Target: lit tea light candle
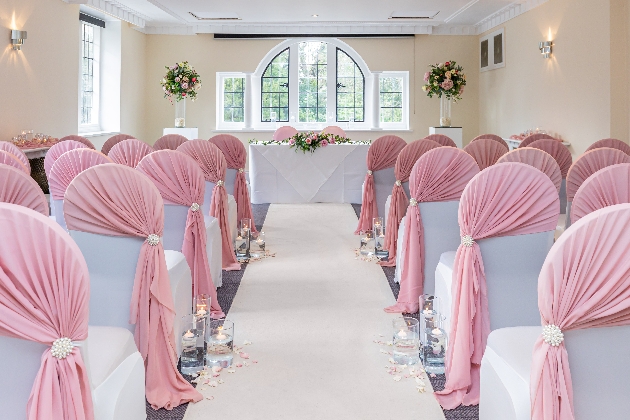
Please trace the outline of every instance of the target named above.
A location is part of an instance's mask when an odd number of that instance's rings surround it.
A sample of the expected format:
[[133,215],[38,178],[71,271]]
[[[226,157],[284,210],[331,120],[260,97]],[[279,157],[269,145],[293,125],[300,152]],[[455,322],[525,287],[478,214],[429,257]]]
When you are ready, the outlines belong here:
[[442,330],[438,328],[434,328],[432,331],[432,334],[436,335],[434,336],[439,336],[443,335],[443,334]]
[[397,334],[398,337],[401,338],[406,338],[407,336],[407,332],[403,331],[405,330],[400,330]]
[[218,328],[218,333],[216,335],[216,339],[219,340],[224,340],[228,337],[222,332],[223,328],[221,327]]
[[207,310],[204,308],[199,308],[197,311],[197,315],[199,316],[203,316],[207,315]]

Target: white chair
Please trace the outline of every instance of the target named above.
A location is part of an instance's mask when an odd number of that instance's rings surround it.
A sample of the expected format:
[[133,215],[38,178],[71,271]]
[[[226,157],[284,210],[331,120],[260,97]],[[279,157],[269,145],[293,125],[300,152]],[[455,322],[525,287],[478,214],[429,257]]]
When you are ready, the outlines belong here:
[[[235,199],[233,195],[229,194],[230,190],[225,189],[228,193],[228,222],[233,244],[236,239],[238,225],[237,214],[237,205]],[[210,205],[212,198],[212,193],[214,188],[216,184],[205,180],[205,185],[204,202],[202,206],[203,211],[205,216],[209,217]],[[224,189],[226,186],[224,184]]]
[[[396,179],[395,174],[395,169],[392,165],[392,167],[379,170],[373,172],[374,186],[377,207],[379,216],[384,217],[383,221],[386,229],[386,208],[387,210],[386,203]],[[408,194],[408,185],[406,191]]]
[[53,199],[52,194],[50,194],[50,201],[51,219],[55,220],[61,227],[67,230],[67,228],[64,217],[63,206],[64,200],[59,200]]
[[[385,203],[384,216],[384,224],[386,225],[388,218],[389,211],[391,203],[391,197],[392,197],[391,193],[390,193],[387,198]],[[409,199],[410,196],[409,183],[408,181],[402,183],[402,187],[406,194]]]

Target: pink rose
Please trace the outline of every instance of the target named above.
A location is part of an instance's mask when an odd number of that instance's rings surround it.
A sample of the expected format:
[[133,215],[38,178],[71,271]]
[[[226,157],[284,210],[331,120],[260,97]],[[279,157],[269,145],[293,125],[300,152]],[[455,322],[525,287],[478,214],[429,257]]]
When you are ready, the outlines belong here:
[[463,94],[464,90],[464,86],[461,86],[459,93],[459,94]]
[[447,90],[451,89],[454,85],[453,81],[449,79],[447,79],[443,81],[440,86],[444,89]]
[[329,143],[330,144],[335,144],[335,140],[334,137],[331,137]]
[[308,144],[310,145],[312,142],[311,138],[307,138],[305,141],[307,145]]
[[327,140],[326,141],[325,139],[321,141],[321,145],[322,147],[326,147],[329,144]]
[[291,145],[294,145],[295,143],[295,139],[291,138],[289,141],[290,146]]
[[428,82],[430,77],[430,73],[428,72],[426,72],[424,76],[424,81],[427,82]]
[[188,83],[182,83],[181,85],[182,89],[187,89],[188,87]]

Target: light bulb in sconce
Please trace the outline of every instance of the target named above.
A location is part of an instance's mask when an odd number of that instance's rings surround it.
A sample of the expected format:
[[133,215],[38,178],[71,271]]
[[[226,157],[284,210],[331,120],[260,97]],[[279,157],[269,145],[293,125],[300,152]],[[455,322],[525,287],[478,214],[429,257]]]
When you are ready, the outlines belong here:
[[24,40],[27,39],[27,31],[11,30],[11,35],[12,49],[15,50],[20,50],[24,43]]
[[544,58],[550,58],[552,51],[553,42],[551,41],[544,41],[539,43],[539,49]]

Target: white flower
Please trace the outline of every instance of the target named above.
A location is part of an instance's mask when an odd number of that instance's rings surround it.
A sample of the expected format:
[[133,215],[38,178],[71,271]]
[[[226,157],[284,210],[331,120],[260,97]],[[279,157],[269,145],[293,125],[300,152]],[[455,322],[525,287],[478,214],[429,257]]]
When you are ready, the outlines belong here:
[[448,79],[450,79],[452,74],[451,71],[447,71],[445,74],[445,77]]

